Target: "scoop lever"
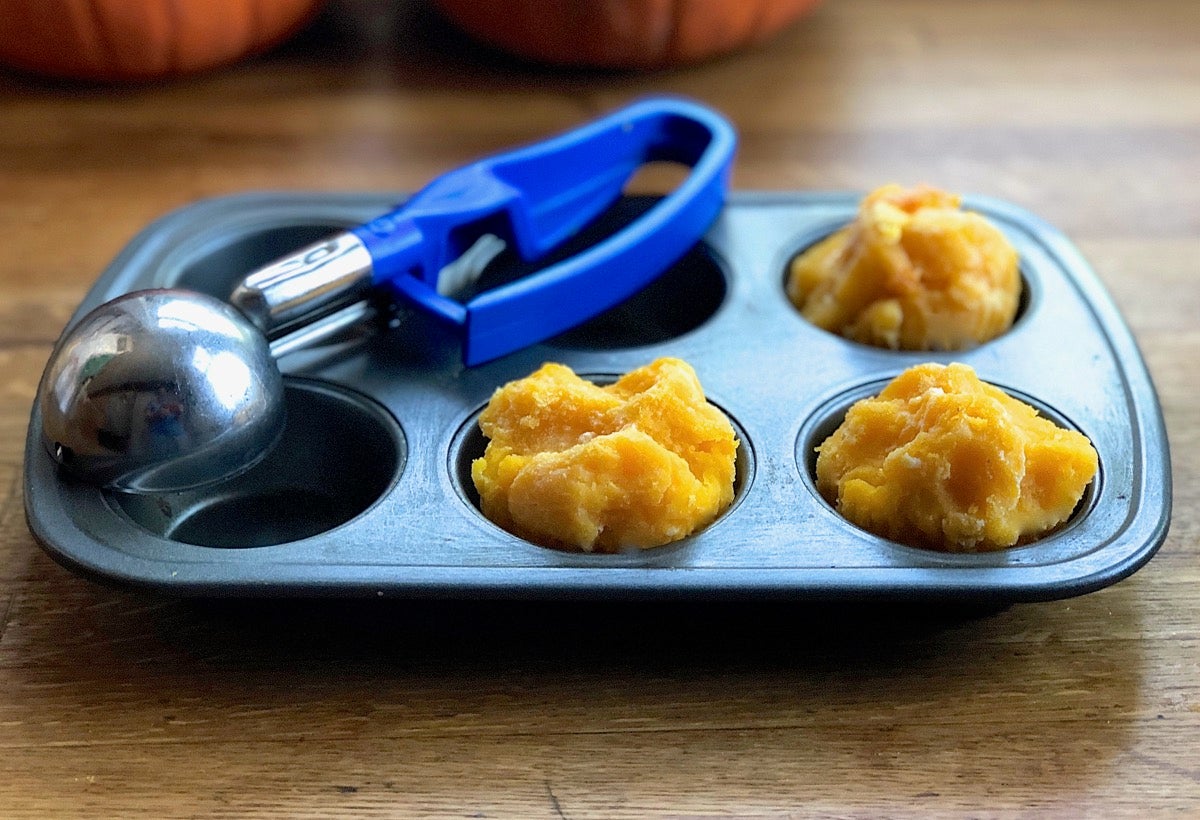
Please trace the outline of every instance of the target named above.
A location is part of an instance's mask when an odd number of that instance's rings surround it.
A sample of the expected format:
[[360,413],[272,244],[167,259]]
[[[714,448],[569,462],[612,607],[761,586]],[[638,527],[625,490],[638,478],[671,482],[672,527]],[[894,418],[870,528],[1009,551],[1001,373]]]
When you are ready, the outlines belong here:
[[[403,302],[430,312],[461,330],[465,364],[480,364],[560,333],[628,298],[668,268],[703,235],[723,204],[736,138],[731,125],[717,113],[695,103],[675,98],[651,98],[635,103],[581,127],[545,141],[483,159],[440,176],[394,210],[360,226],[300,250],[245,278],[230,300],[270,338],[365,297],[372,288],[387,288]],[[502,248],[511,248],[523,261],[534,262],[592,221],[616,201],[629,179],[645,162],[672,161],[692,167],[687,178],[631,224],[580,253],[530,275],[461,301],[454,297]]]

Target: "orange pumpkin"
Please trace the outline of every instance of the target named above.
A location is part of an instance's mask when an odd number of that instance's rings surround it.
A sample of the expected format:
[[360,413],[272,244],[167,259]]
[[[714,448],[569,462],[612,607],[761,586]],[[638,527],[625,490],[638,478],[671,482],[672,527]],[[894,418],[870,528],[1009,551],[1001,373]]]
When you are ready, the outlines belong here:
[[21,70],[58,77],[93,80],[142,80],[174,76],[227,64],[275,45],[307,23],[323,4],[325,0],[0,0],[0,62]]
[[446,17],[474,36],[522,57],[557,65],[614,68],[656,68],[699,61],[767,39],[817,5],[820,0],[506,0],[500,3],[477,0],[434,0]]

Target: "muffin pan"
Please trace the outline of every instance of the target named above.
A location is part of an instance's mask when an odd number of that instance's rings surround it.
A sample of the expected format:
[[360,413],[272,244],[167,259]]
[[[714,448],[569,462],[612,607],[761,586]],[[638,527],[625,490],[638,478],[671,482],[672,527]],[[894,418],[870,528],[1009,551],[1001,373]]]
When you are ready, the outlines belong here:
[[[859,193],[734,193],[702,242],[644,291],[590,322],[544,343],[479,367],[465,368],[456,337],[427,315],[401,309],[388,327],[284,357],[289,420],[282,441],[266,460],[232,481],[202,490],[153,496],[124,495],[73,481],[41,447],[36,401],[26,450],[25,503],[30,529],[53,557],[89,577],[183,594],[222,595],[353,595],[391,597],[707,597],[967,599],[990,603],[1070,597],[1122,580],[1150,559],[1167,534],[1171,500],[1168,445],[1154,388],[1130,333],[1085,260],[1058,231],[1026,212],[1000,201],[967,197],[963,203],[995,220],[1020,253],[1024,291],[1017,321],[1008,333],[969,352],[900,353],[858,345],[809,325],[789,303],[783,289],[788,262],[799,250],[853,219]],[[495,388],[553,359],[602,382],[666,354],[693,364],[711,401],[730,415],[740,440],[733,506],[703,532],[665,547],[616,555],[576,554],[538,546],[510,535],[482,517],[470,478],[470,463],[485,445],[475,420]],[[965,361],[984,378],[1090,437],[1099,454],[1100,470],[1067,526],[1029,545],[986,554],[945,554],[896,544],[859,530],[840,517],[815,491],[813,448],[834,428],[853,401],[876,392],[901,370],[922,361]],[[252,194],[205,201],[168,215],[143,231],[114,261],[84,300],[75,318],[122,293],[149,287],[185,287],[225,298],[243,275],[274,257],[388,209],[396,200],[379,194]],[[642,211],[651,200],[628,197],[558,253],[572,254]],[[528,272],[503,258],[485,276],[482,287]]]

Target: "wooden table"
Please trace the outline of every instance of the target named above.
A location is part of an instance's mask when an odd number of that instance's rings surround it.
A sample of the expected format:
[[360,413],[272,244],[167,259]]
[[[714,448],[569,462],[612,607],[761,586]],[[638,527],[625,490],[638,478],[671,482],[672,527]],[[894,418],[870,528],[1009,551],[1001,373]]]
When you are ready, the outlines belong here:
[[[556,72],[495,58],[410,4],[345,0],[298,41],[261,60],[175,84],[86,89],[0,76],[0,754],[0,815],[7,817],[433,816],[500,817],[1141,815],[1148,808],[1200,813],[1200,421],[1195,408],[1200,338],[1200,10],[1194,2],[835,0],[766,46],[706,65],[652,74]],[[1162,551],[1134,577],[1091,596],[982,614],[915,606],[403,604],[369,602],[181,601],[102,587],[62,570],[37,547],[23,520],[21,460],[29,409],[51,344],[95,276],[142,225],[200,197],[255,189],[404,190],[481,153],[547,135],[650,90],[690,94],[727,112],[743,136],[734,185],[744,189],[862,189],[893,180],[1005,197],[1065,229],[1095,266],[1136,333],[1159,389],[1173,448],[1174,520]]]

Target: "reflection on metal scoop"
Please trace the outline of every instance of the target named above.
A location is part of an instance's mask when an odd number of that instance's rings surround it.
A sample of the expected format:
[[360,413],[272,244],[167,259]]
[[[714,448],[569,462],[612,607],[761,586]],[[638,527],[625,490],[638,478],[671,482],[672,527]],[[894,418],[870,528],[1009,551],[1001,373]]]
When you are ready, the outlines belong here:
[[210,296],[175,290],[150,290],[121,296],[90,313],[62,339],[43,377],[40,395],[43,440],[54,457],[69,471],[92,482],[134,492],[161,492],[196,486],[242,471],[257,462],[279,437],[284,425],[283,380],[264,335],[234,308]]
[[[221,480],[257,462],[280,436],[284,420],[283,383],[275,358],[363,320],[371,311],[367,296],[377,290],[436,316],[460,330],[465,364],[476,365],[553,336],[619,303],[657,277],[698,241],[721,207],[736,139],[726,120],[701,106],[674,99],[646,100],[550,140],[473,163],[439,177],[397,209],[362,226],[308,246],[245,277],[231,296],[232,305],[205,295],[169,289],[134,292],[101,305],[66,332],[48,363],[38,395],[44,446],[65,470],[86,481],[130,493],[167,493]],[[689,177],[632,224],[576,255],[531,275],[462,301],[456,297],[500,251],[510,246],[525,261],[539,259],[608,208],[639,166],[660,159],[691,165]]]

